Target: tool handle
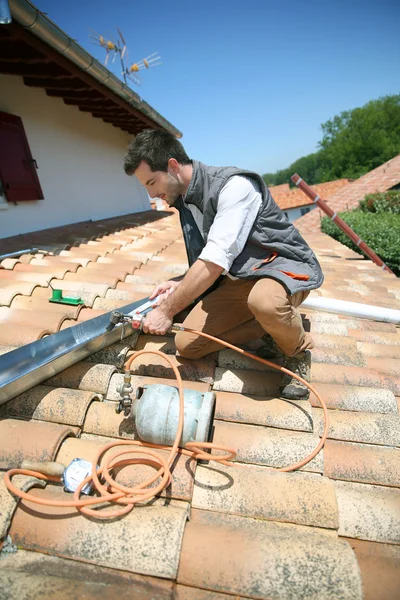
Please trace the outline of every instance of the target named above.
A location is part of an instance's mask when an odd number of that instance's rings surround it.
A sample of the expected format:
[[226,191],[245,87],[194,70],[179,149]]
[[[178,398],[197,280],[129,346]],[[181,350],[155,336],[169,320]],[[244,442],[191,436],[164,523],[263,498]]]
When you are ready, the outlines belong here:
[[40,462],[27,459],[22,462],[21,467],[23,469],[40,472],[45,475],[56,477],[62,477],[66,467],[62,463],[52,462]]

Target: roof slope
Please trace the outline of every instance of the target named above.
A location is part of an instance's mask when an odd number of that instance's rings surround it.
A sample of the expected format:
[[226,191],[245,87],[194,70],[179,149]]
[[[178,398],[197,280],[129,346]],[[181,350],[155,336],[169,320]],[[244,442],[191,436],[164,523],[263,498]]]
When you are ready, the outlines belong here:
[[[68,590],[92,599],[101,591],[104,598],[124,597],[134,589],[138,598],[227,599],[233,597],[289,599],[396,599],[400,583],[400,330],[393,325],[303,310],[304,321],[314,338],[312,381],[327,402],[331,422],[329,438],[323,451],[298,473],[280,473],[271,469],[298,460],[314,448],[322,431],[322,412],[314,395],[309,402],[291,402],[278,399],[277,374],[228,350],[193,362],[174,356],[186,387],[217,392],[214,442],[236,447],[241,468],[196,464],[183,454],[175,464],[172,485],[153,503],[134,509],[126,518],[104,523],[71,514],[71,509],[35,508],[23,501],[18,506],[0,483],[0,539],[10,534],[4,549],[19,548],[15,554],[0,555],[0,589],[7,589],[9,599],[25,598],[20,590],[49,590],[47,597],[68,598]],[[87,225],[87,241],[74,240],[77,245],[46,258],[25,255],[2,264],[2,316],[6,319],[0,330],[0,342],[8,346],[27,342],[43,334],[147,295],[154,284],[185,270],[186,260],[177,214],[151,212],[109,222]],[[0,468],[10,467],[26,457],[67,463],[77,456],[89,459],[100,445],[115,439],[135,438],[133,426],[114,410],[122,377],[121,366],[134,349],[161,349],[174,357],[173,336],[158,337],[141,334],[132,336],[70,368],[0,407]],[[400,281],[320,232],[306,237],[317,254],[327,278],[322,288],[311,294],[400,308]],[[73,315],[60,306],[60,319],[49,309],[47,279],[66,289],[78,291],[90,305]],[[135,385],[160,382],[175,384],[171,370],[161,361],[143,355],[133,363]],[[27,493],[47,499],[71,498],[59,486],[49,483],[45,489],[32,489]],[[144,474],[128,467],[120,479],[130,485]],[[28,490],[33,481],[19,481]]]
[[[284,184],[277,186],[272,186],[269,188],[275,201],[282,210],[286,210],[296,208],[313,204],[312,200],[309,198],[299,189],[297,187],[290,189],[288,184]],[[341,179],[311,186],[314,191],[322,197],[328,197],[335,193],[340,189],[348,185],[350,181],[349,179]]]
[[[400,183],[400,154],[380,166],[354,181],[344,188],[329,196],[329,204],[336,212],[340,212],[357,208],[359,204],[359,200],[363,199],[367,194],[386,191]],[[319,208],[297,219],[295,223],[297,227],[302,233],[320,231],[320,219],[325,215]],[[325,200],[324,192],[317,191],[321,198]],[[307,197],[304,193],[299,190],[306,199]]]

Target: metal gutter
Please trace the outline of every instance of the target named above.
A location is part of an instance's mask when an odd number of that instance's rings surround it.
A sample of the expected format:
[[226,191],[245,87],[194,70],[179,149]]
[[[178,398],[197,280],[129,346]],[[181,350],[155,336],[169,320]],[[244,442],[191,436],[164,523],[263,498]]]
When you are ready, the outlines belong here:
[[[110,322],[110,312],[61,331],[16,349],[0,356],[0,405],[76,363],[86,358],[90,355],[132,334],[134,331],[130,325],[118,325],[110,332],[105,331]],[[118,309],[125,314],[130,313],[149,298],[145,298]]]
[[7,258],[17,258],[23,255],[24,254],[35,254],[39,252],[39,249],[35,247],[36,248],[32,248],[24,249],[6,254],[0,255],[0,261],[1,261]]
[[122,99],[133,108],[141,112],[160,126],[179,138],[182,137],[182,133],[171,124],[125,84],[71,38],[53,22],[42,13],[28,0],[9,0],[11,15],[19,24],[76,65],[84,72],[90,75]]

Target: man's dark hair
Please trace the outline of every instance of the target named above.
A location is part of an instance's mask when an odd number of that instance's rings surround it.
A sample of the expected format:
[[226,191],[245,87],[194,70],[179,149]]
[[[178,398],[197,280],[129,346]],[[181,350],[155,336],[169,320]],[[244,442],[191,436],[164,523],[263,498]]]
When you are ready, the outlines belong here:
[[127,153],[124,158],[124,170],[128,175],[132,175],[136,170],[143,160],[146,162],[152,171],[162,171],[166,172],[168,169],[168,159],[173,158],[182,165],[191,164],[191,161],[187,155],[182,145],[173,134],[160,129],[154,130],[148,129],[139,133],[129,146]]

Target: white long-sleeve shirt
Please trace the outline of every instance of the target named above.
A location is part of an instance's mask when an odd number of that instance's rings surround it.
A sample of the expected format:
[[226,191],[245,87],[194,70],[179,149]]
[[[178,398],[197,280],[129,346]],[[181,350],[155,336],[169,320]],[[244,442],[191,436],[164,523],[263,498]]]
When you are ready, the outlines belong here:
[[[219,195],[217,213],[209,232],[206,245],[198,258],[218,265],[224,269],[223,274],[228,274],[232,264],[237,256],[242,252],[261,205],[262,197],[258,186],[252,179],[242,176],[232,176],[222,189]],[[203,214],[194,204],[185,204],[192,214],[201,234],[203,234]]]

